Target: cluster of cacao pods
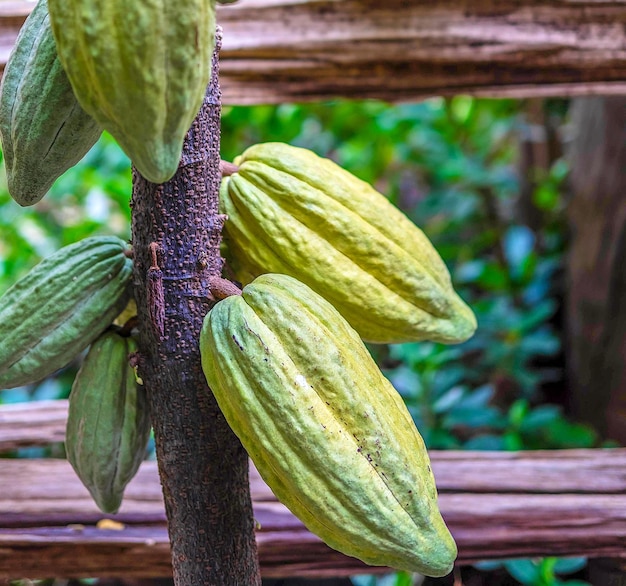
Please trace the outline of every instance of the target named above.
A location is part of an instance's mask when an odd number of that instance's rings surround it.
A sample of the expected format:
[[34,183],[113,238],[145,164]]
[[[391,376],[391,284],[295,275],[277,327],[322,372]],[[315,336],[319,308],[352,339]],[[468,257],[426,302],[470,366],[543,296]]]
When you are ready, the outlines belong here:
[[102,511],[115,512],[119,507],[125,486],[135,474],[145,452],[150,430],[149,412],[144,390],[138,383],[128,358],[136,346],[132,338],[109,330],[116,318],[129,305],[132,267],[127,245],[115,236],[100,236],[85,239],[61,249],[45,259],[7,290],[0,300],[0,390],[33,383],[62,368],[89,346],[89,350],[72,387],[66,439],[68,459]]
[[205,318],[200,340],[203,371],[222,411],[271,490],[312,531],[332,547],[372,565],[384,565],[434,576],[449,574],[456,556],[456,546],[438,510],[436,489],[425,445],[404,403],[371,358],[362,340],[392,343],[427,340],[458,344],[471,336],[477,325],[472,311],[454,291],[447,268],[426,236],[382,195],[335,164],[306,150],[278,143],[254,145],[234,161],[236,170],[222,180],[220,210],[226,215],[225,246],[228,261],[237,279],[245,285],[242,292],[219,301]]
[[[401,398],[375,365],[362,341],[393,343],[426,340],[458,344],[471,336],[477,325],[472,311],[454,291],[447,268],[425,235],[382,195],[329,160],[302,149],[278,143],[254,145],[235,160],[236,171],[222,180],[220,208],[227,217],[225,240],[229,263],[244,290],[217,303],[206,317],[199,340],[204,373],[222,411],[269,486],[303,523],[332,547],[374,565],[385,565],[435,576],[448,574],[456,556],[456,547],[437,507],[437,494],[426,448]],[[104,128],[114,136],[143,176],[157,184],[168,180],[178,168],[183,139],[202,102],[209,77],[215,33],[214,0],[183,0],[177,3],[80,0],[40,0],[20,33],[0,86],[0,129],[10,193],[23,206],[40,200],[55,180],[88,151]],[[121,240],[107,237],[82,240],[45,260],[0,298],[0,389],[27,384],[52,373],[91,345],[71,391],[66,443],[68,459],[102,511],[115,512],[144,455],[151,427],[145,394],[128,357],[136,350],[132,337],[108,329],[129,300],[131,264]]]
[[5,157],[9,192],[20,205],[32,205],[42,198],[56,179],[85,155],[104,129],[111,133],[143,176],[156,184],[170,179],[178,167],[184,137],[201,105],[210,76],[211,58],[215,40],[215,0],[182,0],[176,3],[81,0],[39,0],[21,30],[4,72],[0,93],[0,136]]

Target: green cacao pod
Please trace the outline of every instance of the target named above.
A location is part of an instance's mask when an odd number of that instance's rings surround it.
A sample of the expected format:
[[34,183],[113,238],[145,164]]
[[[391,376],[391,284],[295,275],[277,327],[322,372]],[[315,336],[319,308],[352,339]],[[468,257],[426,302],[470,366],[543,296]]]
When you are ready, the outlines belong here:
[[446,266],[426,236],[381,194],[328,159],[324,159],[307,150],[280,143],[266,143],[250,147],[234,162],[240,167],[236,173],[224,179],[220,194],[221,209],[228,217],[225,228],[228,248],[235,273],[244,284],[260,274],[271,272],[288,274],[305,283],[332,303],[366,341],[396,343],[426,339],[447,343],[458,343],[470,337],[476,328],[476,320],[471,310],[453,290]]
[[99,0],[49,0],[50,18],[59,56],[82,108],[112,134],[143,176],[152,182],[163,183],[175,173],[180,159],[183,139],[202,103],[209,80],[215,33],[214,4],[212,0],[151,1]]
[[456,556],[456,546],[438,510],[436,489],[425,446],[400,396],[383,376],[357,334],[330,304],[303,284],[288,276],[265,274],[244,288],[242,296],[231,296],[217,303],[204,320],[200,343],[203,371],[223,413],[274,494],[312,531],[332,547],[372,565],[384,565],[435,576],[448,574]]
[[55,44],[50,25],[46,0],[40,0],[22,27],[5,69],[0,88],[0,134],[5,161],[9,194],[22,206],[33,205],[43,197],[57,178],[82,158],[98,139],[102,129],[78,104],[68,79],[58,58]]
[[66,436],[66,451],[68,460],[100,509],[106,513],[116,513],[121,503],[125,487],[135,475],[145,455],[150,433],[150,421],[148,400],[142,385],[137,384],[134,370],[129,363],[129,354],[137,350],[133,338],[123,337],[114,332],[108,331],[98,338],[91,346],[73,384],[70,396]]
[[110,236],[88,238],[63,248],[41,262],[10,288],[0,299],[0,390],[35,382],[67,364],[104,331],[124,308],[129,300],[132,262],[125,254],[127,246],[120,238]]

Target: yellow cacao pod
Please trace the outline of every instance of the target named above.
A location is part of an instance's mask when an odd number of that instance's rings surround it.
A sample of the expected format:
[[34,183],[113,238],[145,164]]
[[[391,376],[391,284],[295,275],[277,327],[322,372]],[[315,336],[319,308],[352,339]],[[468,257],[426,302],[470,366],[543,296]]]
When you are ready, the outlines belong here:
[[129,363],[129,354],[137,349],[133,339],[109,331],[100,336],[91,346],[73,384],[69,402],[69,410],[66,433],[66,451],[68,460],[100,509],[106,513],[116,513],[121,503],[125,487],[135,475],[145,455],[150,433],[149,407],[147,397],[142,385],[137,384],[134,370]]
[[242,296],[231,296],[217,303],[204,320],[200,343],[203,371],[223,413],[274,494],[312,531],[333,548],[372,565],[382,565],[439,577],[451,571],[457,548],[438,510],[436,489],[425,446],[400,396],[378,369],[356,332],[326,300],[298,281],[288,276],[265,274],[244,288]]
[[331,302],[366,341],[395,343],[427,339],[447,343],[460,343],[472,335],[476,327],[476,321],[472,311],[453,290],[446,266],[424,233],[377,191],[334,163],[307,150],[280,143],[266,143],[250,147],[235,162],[239,167],[237,172],[223,180],[220,193],[220,208],[228,217],[225,228],[226,243],[237,278],[245,284],[258,275],[271,272],[288,274],[302,281]]
[[202,103],[209,80],[215,32],[214,2],[210,0],[182,0],[175,2],[160,0],[128,2],[124,0],[48,0],[51,22],[59,56],[80,104],[101,126],[112,134],[143,176],[154,183],[163,183],[175,173],[180,159],[183,139]]

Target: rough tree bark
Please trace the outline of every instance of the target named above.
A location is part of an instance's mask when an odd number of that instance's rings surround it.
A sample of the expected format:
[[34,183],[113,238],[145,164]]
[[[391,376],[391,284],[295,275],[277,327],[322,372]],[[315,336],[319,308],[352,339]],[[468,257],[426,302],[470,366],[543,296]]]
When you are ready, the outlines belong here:
[[140,328],[139,372],[150,395],[158,463],[166,507],[175,581],[180,586],[254,586],[260,584],[248,475],[247,455],[225,421],[207,385],[201,369],[198,340],[203,319],[210,307],[207,283],[210,276],[220,276],[222,265],[219,250],[223,220],[218,213],[220,126],[221,105],[218,78],[218,46],[214,55],[212,79],[203,105],[186,138],[180,166],[175,176],[167,184],[153,185],[133,171],[132,240],[134,255],[134,281]]

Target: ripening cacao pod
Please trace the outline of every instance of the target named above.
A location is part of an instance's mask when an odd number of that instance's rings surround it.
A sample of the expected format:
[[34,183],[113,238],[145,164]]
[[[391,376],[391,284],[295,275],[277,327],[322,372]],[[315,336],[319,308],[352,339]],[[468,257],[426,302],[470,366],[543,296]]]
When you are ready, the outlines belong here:
[[436,489],[425,446],[400,396],[379,370],[356,332],[327,301],[299,281],[284,275],[265,274],[245,287],[241,296],[231,296],[217,303],[204,320],[200,343],[203,372],[227,421],[240,439],[260,473],[277,497],[311,530],[332,547],[372,565],[383,565],[439,577],[451,571],[457,548],[438,510]]
[[427,339],[447,343],[460,343],[472,335],[476,327],[476,321],[472,311],[454,291],[446,266],[424,233],[378,192],[328,159],[321,158],[310,151],[280,143],[266,143],[250,147],[234,162],[240,169],[223,181],[220,194],[220,208],[228,217],[225,228],[230,259],[237,276],[244,284],[260,274],[271,272],[288,274],[302,281],[332,303],[366,341],[393,343]]
[[108,131],[112,134],[143,176],[154,183],[163,183],[175,173],[180,159],[183,139],[202,103],[209,80],[215,33],[214,0],[181,0],[177,2],[109,0],[49,0],[50,18],[59,56],[81,106]]
[[99,125],[79,105],[57,55],[55,42],[51,31],[46,0],[39,0],[21,29],[3,74],[0,89],[0,134],[7,175],[8,190],[13,199],[22,206],[33,205],[43,197],[57,178],[82,158],[98,139],[102,131]]
[[127,247],[124,241],[114,236],[100,236],[87,238],[63,248],[44,260],[6,291],[0,300],[0,390],[35,382],[67,364],[104,331],[124,308],[129,300],[132,262],[125,254]]
[[100,509],[106,513],[116,513],[121,503],[125,487],[135,475],[145,455],[150,433],[149,405],[145,389],[137,383],[134,369],[129,363],[129,354],[137,350],[134,340],[108,330],[92,344],[75,379],[70,396],[65,446],[68,460]]

